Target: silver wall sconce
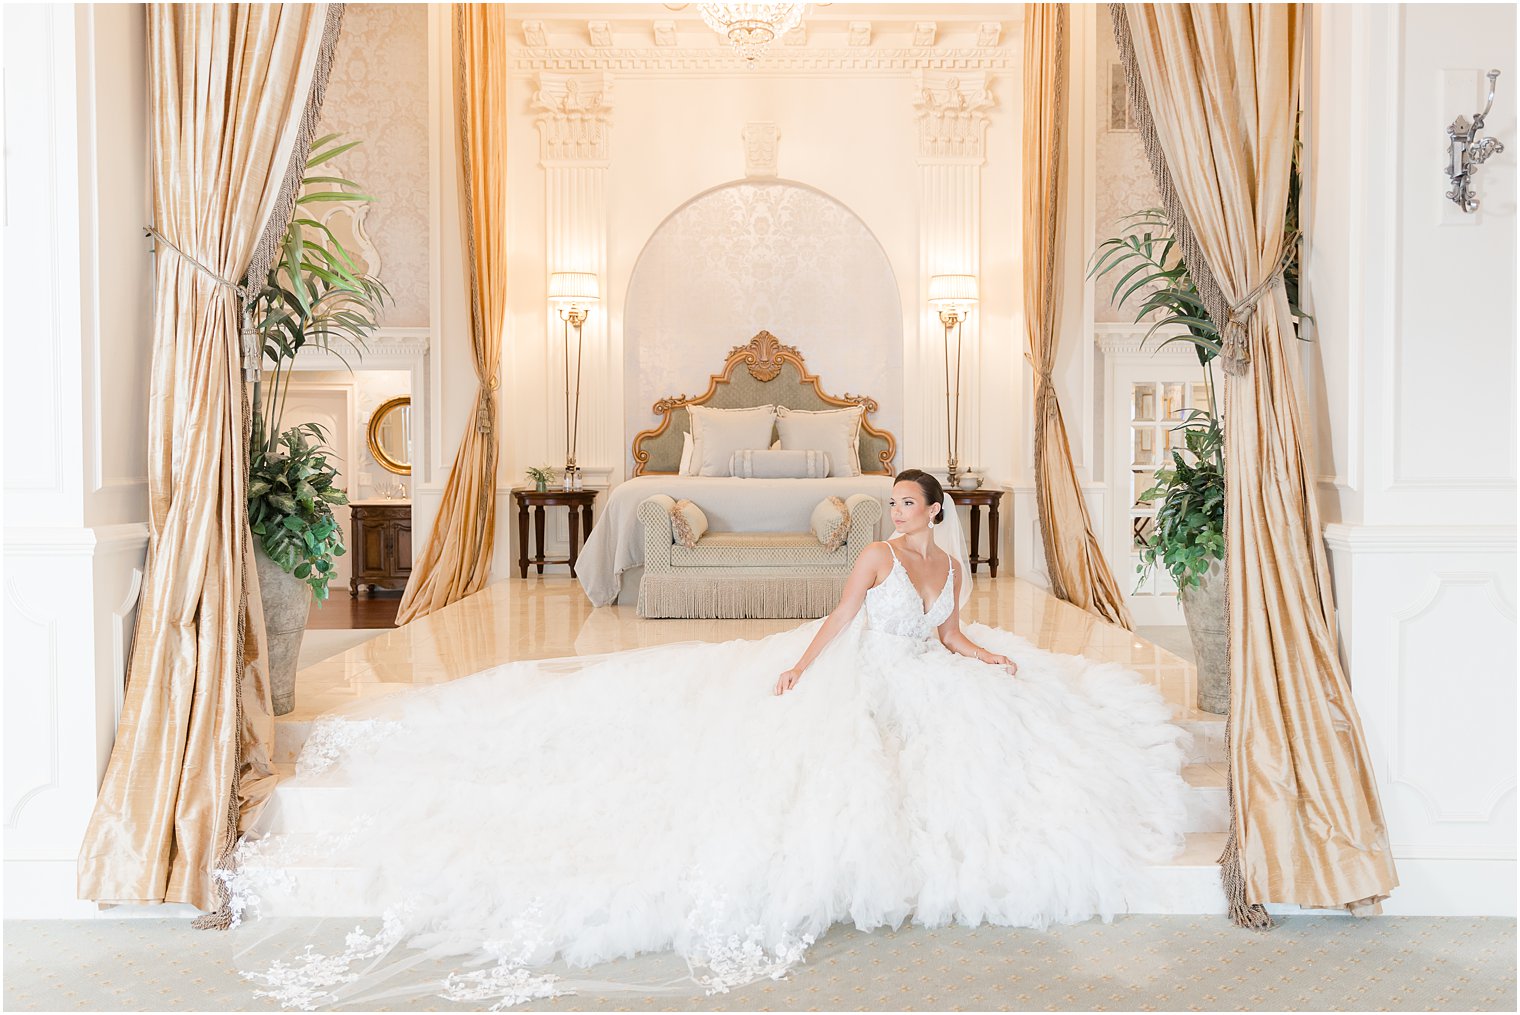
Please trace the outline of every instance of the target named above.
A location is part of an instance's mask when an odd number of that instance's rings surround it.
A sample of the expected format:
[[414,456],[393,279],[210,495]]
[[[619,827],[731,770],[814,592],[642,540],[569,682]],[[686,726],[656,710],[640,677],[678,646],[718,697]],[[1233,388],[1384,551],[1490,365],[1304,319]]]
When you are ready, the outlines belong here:
[[1488,86],[1487,101],[1482,112],[1476,114],[1470,123],[1462,114],[1448,127],[1447,132],[1450,142],[1448,174],[1453,186],[1446,196],[1467,212],[1475,212],[1481,203],[1472,192],[1472,178],[1476,168],[1491,156],[1504,151],[1504,146],[1498,139],[1490,137],[1479,140],[1477,136],[1493,106],[1496,81],[1501,71],[1494,69],[1487,72]]

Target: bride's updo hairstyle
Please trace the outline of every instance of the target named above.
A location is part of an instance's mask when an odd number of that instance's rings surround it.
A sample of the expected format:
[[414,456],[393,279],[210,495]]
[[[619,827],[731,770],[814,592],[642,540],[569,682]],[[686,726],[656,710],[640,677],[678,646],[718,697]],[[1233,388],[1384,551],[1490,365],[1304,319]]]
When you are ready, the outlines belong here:
[[939,505],[940,511],[932,516],[932,520],[936,523],[943,521],[943,509],[944,493],[942,485],[935,476],[917,468],[910,468],[894,476],[894,484],[907,481],[915,482],[924,493],[926,504]]

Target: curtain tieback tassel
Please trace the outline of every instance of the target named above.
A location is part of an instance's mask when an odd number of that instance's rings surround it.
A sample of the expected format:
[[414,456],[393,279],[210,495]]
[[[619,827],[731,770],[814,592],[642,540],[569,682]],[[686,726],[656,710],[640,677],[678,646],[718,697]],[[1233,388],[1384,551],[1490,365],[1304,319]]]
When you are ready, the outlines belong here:
[[1275,285],[1282,282],[1286,268],[1294,253],[1299,234],[1295,233],[1285,239],[1278,259],[1268,276],[1241,300],[1229,308],[1227,320],[1221,330],[1221,354],[1227,374],[1237,376],[1246,373],[1251,361],[1249,347],[1247,325],[1254,314],[1261,298]]

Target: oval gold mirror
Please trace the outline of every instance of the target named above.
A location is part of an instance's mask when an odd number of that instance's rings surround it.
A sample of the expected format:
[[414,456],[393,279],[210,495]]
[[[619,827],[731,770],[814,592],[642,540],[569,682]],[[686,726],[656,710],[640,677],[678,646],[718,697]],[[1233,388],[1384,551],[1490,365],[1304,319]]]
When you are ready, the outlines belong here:
[[370,417],[367,430],[368,447],[375,460],[385,469],[398,475],[411,475],[410,447],[411,443],[410,412],[410,397],[400,396],[389,400],[380,405]]

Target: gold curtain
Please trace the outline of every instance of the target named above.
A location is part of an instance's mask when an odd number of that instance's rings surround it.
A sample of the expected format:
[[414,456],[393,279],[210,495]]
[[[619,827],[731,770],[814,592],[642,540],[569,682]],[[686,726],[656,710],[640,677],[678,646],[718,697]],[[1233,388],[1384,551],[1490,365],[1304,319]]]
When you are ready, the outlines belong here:
[[1350,685],[1338,659],[1335,610],[1299,393],[1293,320],[1281,282],[1285,248],[1284,225],[1301,80],[1304,22],[1301,4],[1126,4],[1122,15],[1133,55],[1183,222],[1173,224],[1202,258],[1200,291],[1222,331],[1225,384],[1227,593],[1231,668],[1230,754],[1235,836],[1247,903],[1283,902],[1328,907],[1373,905],[1397,885],[1384,818]]
[[500,4],[454,4],[458,140],[463,173],[466,251],[470,278],[471,342],[479,388],[429,538],[408,582],[398,612],[398,624],[415,620],[482,589],[488,580],[493,557],[499,439],[496,404],[506,305],[506,136],[505,6]]
[[245,495],[248,415],[240,359],[241,298],[234,286],[248,270],[261,236],[279,208],[328,24],[326,5],[151,5],[147,8],[155,250],[155,312],[149,410],[149,544],[123,714],[78,862],[78,895],[102,902],[185,902],[212,911],[223,903],[213,872],[245,822],[267,798],[275,782],[268,752],[273,729]]
[[1034,443],[1036,495],[1045,559],[1055,595],[1126,629],[1134,627],[1124,597],[1103,556],[1076,475],[1065,425],[1052,376],[1060,337],[1057,319],[1061,287],[1064,204],[1066,88],[1069,4],[1025,4],[1023,139],[1023,220],[1024,294],[1029,350],[1027,357],[1035,373],[1035,424]]

